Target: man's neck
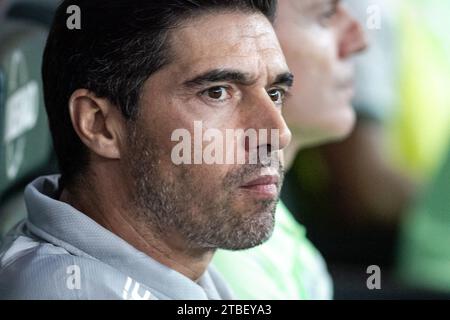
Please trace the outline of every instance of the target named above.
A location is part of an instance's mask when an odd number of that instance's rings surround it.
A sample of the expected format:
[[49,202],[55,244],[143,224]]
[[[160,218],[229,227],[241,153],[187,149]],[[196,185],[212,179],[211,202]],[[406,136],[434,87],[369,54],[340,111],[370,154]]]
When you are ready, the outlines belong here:
[[117,189],[118,184],[109,182],[103,183],[95,181],[90,183],[80,191],[65,189],[61,192],[60,201],[68,203],[79,211],[84,213],[99,224],[124,240],[137,249],[162,264],[180,273],[194,281],[198,280],[205,272],[214,254],[214,250],[198,249],[191,249],[186,246],[186,241],[175,232],[169,232],[169,226],[166,233],[162,234],[151,227],[149,223],[137,218],[135,209],[125,197],[126,192]]

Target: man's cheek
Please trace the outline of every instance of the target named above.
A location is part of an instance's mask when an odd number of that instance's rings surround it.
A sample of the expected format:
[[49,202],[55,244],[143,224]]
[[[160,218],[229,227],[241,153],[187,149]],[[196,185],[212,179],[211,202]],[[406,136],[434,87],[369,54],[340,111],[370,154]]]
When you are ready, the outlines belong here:
[[186,191],[196,197],[201,197],[206,198],[213,194],[217,195],[218,192],[223,191],[222,181],[223,180],[220,166],[208,165],[199,165],[192,164],[188,165],[175,165],[173,169],[175,173],[175,177],[177,183],[182,182]]
[[223,186],[223,180],[226,174],[227,170],[225,165],[215,164],[211,165],[203,164],[201,165],[192,165],[192,174],[195,175],[195,181],[200,184],[205,186],[205,188],[213,187],[215,189]]

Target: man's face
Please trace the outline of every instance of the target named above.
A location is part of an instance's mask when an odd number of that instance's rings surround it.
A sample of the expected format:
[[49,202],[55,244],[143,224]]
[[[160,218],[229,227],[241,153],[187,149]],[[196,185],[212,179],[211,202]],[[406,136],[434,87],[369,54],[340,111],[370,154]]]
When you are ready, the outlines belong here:
[[[224,13],[220,14],[208,14],[185,23],[170,34],[172,62],[149,78],[145,84],[140,104],[140,114],[137,121],[129,125],[129,135],[123,156],[123,171],[130,180],[130,191],[144,223],[148,223],[168,237],[177,238],[193,248],[213,248],[240,249],[252,247],[261,243],[270,236],[274,223],[274,213],[282,181],[282,169],[274,162],[267,164],[174,164],[171,154],[178,142],[171,141],[172,133],[178,129],[187,129],[192,135],[192,153],[194,149],[194,121],[202,121],[203,133],[208,129],[216,129],[225,136],[226,129],[279,129],[279,147],[269,146],[275,155],[290,142],[290,133],[281,115],[283,92],[289,89],[289,71],[274,31],[269,21],[260,14]],[[244,151],[248,158],[249,144],[234,142],[232,148],[224,147],[224,153]],[[267,137],[259,138],[257,148],[267,148],[269,143]],[[203,147],[209,144],[203,141]]]
[[353,78],[354,74],[353,65],[350,59],[354,54],[365,48],[365,39],[360,25],[349,14],[347,10],[339,0],[282,0],[279,5],[279,10],[276,28],[278,36],[289,66],[296,77],[291,99],[286,104],[283,113],[289,126],[293,133],[294,141],[302,147],[344,137],[350,132],[353,127],[355,116],[350,102],[353,96]]

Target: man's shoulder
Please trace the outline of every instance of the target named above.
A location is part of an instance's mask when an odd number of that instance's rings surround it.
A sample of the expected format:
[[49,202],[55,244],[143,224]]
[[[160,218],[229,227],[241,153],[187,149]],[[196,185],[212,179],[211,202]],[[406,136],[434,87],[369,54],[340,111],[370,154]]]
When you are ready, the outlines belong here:
[[1,249],[0,257],[0,299],[121,299],[121,283],[126,280],[122,275],[118,275],[109,267],[94,259],[72,255],[65,249],[46,242],[40,242],[25,236],[19,236]]

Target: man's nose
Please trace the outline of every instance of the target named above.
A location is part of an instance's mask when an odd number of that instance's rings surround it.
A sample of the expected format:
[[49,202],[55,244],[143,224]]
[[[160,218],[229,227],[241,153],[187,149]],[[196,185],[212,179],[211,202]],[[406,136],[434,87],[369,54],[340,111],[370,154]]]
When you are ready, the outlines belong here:
[[281,150],[288,146],[291,140],[292,135],[282,115],[280,106],[276,105],[265,91],[263,93],[253,98],[251,102],[252,106],[248,108],[249,112],[247,115],[248,123],[250,129],[255,129],[258,134],[258,147],[270,147],[271,152]]
[[362,26],[349,12],[345,7],[342,7],[343,20],[342,31],[342,38],[341,38],[339,54],[341,59],[346,59],[355,54],[365,50],[368,45],[366,36]]

